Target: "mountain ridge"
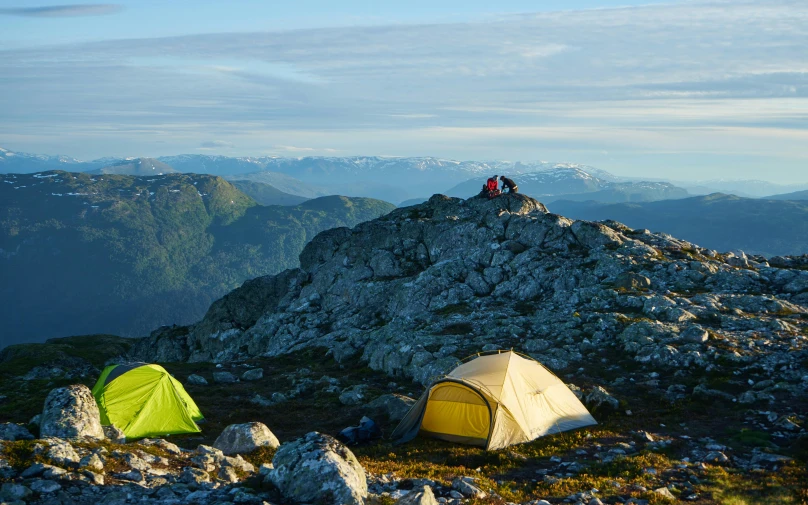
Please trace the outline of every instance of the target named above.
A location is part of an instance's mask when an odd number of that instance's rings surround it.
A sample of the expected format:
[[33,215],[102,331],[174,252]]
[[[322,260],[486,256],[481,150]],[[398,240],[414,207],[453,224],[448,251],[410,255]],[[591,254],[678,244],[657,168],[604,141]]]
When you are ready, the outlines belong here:
[[718,250],[742,250],[752,254],[771,256],[807,253],[808,247],[808,202],[749,198],[719,193],[709,195],[652,202],[605,203],[580,201],[576,202],[558,200],[549,204],[552,209],[576,219],[601,220],[612,219],[636,228],[647,228],[659,232],[664,232]]
[[0,292],[2,316],[7,323],[6,339],[34,339],[50,336],[105,332],[131,336],[145,335],[157,324],[186,323],[199,319],[211,302],[248,278],[294,266],[306,241],[325,228],[358,223],[395,208],[390,204],[370,199],[327,199],[307,201],[305,207],[262,207],[225,180],[217,176],[184,174],[143,177],[53,171],[44,173],[0,175],[0,274],[5,279]]

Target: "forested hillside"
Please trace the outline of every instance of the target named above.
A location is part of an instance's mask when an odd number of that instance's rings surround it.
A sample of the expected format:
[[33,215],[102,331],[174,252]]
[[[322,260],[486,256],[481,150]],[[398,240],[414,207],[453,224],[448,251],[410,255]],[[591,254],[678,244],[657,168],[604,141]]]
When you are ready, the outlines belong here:
[[144,335],[159,325],[191,322],[200,318],[211,302],[248,279],[296,266],[302,246],[321,230],[339,226],[351,226],[393,210],[392,204],[372,199],[333,197],[315,199],[295,207],[263,207],[224,180],[216,176],[177,174],[148,177],[85,174],[54,171],[29,175],[0,175],[0,308],[4,322],[3,345],[73,334],[106,332],[127,336]]

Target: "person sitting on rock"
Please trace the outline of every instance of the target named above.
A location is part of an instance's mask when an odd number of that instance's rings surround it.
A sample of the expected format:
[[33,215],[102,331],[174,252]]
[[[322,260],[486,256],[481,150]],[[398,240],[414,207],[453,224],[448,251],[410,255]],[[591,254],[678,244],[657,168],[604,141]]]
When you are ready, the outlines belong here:
[[518,187],[513,180],[503,175],[498,178],[502,181],[503,185],[503,192],[506,187],[509,193],[518,193]]
[[499,176],[495,175],[488,179],[486,183],[483,187],[481,194],[488,197],[490,199],[500,195],[501,193],[498,182],[498,177]]

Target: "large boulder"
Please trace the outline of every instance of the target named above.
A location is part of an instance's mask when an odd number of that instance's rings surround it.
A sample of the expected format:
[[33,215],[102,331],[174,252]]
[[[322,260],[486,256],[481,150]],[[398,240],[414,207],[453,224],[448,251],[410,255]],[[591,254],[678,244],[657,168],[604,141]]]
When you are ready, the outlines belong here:
[[330,503],[346,505],[363,505],[368,492],[365,471],[351,451],[332,437],[316,432],[311,432],[301,438],[281,446],[273,458],[274,469],[268,474],[268,478],[280,491],[285,498],[291,501],[307,503]]
[[252,423],[236,424],[227,426],[213,444],[214,447],[220,450],[227,455],[252,452],[260,447],[267,446],[273,448],[278,448],[280,443],[273,433],[269,430],[267,426],[259,422],[250,422]]
[[41,438],[50,437],[65,439],[79,439],[83,438],[104,439],[105,435],[101,424],[99,410],[95,400],[89,388],[84,385],[73,385],[54,389],[47,396],[41,417],[40,434]]

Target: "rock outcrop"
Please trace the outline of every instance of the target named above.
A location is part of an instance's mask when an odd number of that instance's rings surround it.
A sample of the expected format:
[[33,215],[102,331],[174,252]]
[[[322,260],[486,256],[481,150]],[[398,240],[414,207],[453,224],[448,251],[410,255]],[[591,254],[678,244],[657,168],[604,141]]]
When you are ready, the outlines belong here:
[[332,437],[315,432],[311,432],[303,437],[280,447],[272,460],[274,468],[267,477],[280,491],[285,498],[294,502],[311,503],[337,503],[345,505],[363,505],[368,489],[365,471],[351,451]]
[[40,433],[43,438],[50,437],[65,439],[79,439],[83,438],[102,439],[106,438],[100,422],[100,415],[98,407],[90,389],[83,385],[73,385],[53,389],[46,398],[40,421]]
[[[727,362],[759,366],[775,382],[799,392],[798,353],[804,349],[808,300],[808,270],[795,258],[767,259],[751,255],[741,267],[732,258],[664,234],[631,229],[619,223],[575,221],[549,213],[542,204],[522,194],[509,194],[490,200],[475,197],[465,200],[436,195],[424,204],[402,208],[352,229],[338,228],[319,233],[301,252],[299,268],[249,282],[214,304],[204,319],[170,342],[190,361],[225,361],[253,356],[276,356],[310,347],[327,347],[338,362],[359,358],[373,369],[424,384],[455,366],[459,359],[482,350],[511,348],[528,354],[557,371],[600,362],[602,350],[611,349],[640,366],[711,371]],[[158,335],[146,347],[159,350],[165,344]],[[164,357],[158,353],[142,357],[158,361]]]

